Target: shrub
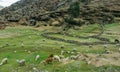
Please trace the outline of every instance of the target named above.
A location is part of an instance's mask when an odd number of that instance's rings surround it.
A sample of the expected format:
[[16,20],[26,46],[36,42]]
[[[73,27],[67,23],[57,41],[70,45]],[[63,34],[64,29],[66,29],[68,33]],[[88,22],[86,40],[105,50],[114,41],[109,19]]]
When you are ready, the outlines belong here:
[[70,15],[74,17],[78,17],[80,14],[80,4],[77,0],[76,2],[74,2],[71,4],[69,9]]

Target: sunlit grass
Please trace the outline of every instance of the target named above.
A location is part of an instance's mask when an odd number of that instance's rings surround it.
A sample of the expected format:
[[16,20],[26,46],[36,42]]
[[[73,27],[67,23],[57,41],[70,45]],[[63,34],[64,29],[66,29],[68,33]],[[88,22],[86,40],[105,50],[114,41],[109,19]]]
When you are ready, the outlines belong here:
[[[68,51],[72,51],[74,47],[75,48],[78,49],[76,50],[82,53],[87,53],[100,54],[105,52],[104,49],[103,45],[96,45],[91,48],[88,47],[90,46],[83,46],[61,42],[48,39],[45,38],[40,35],[44,32],[43,31],[39,31],[32,27],[24,27],[20,26],[18,27],[9,27],[4,30],[1,30],[0,33],[0,62],[3,58],[7,57],[8,59],[8,64],[4,65],[1,67],[0,68],[0,72],[7,72],[12,71],[19,67],[17,62],[16,61],[17,59],[22,60],[20,59],[25,59],[27,64],[27,65],[20,68],[18,72],[27,72],[27,70],[32,70],[33,67],[36,67],[42,69],[47,70],[50,72],[66,72],[64,71],[71,72],[97,72],[100,70],[98,69],[103,69],[108,67],[110,66],[95,68],[97,67],[90,65],[85,64],[87,63],[76,61],[66,65],[59,66],[59,63],[56,63],[44,66],[43,66],[39,63],[44,60],[48,57],[48,55],[52,53],[55,54],[60,54],[61,49],[61,45],[64,45],[65,48],[62,50]],[[91,26],[82,27],[84,28],[77,31],[78,30],[72,30],[73,32],[72,34],[78,35],[85,36],[91,33],[91,32],[95,32],[99,30],[97,25],[89,25]],[[67,40],[74,40],[82,42],[95,42],[100,40],[92,39],[80,39],[72,37],[65,36],[56,34],[57,35],[50,35],[52,36],[66,39]],[[105,28],[110,29],[115,27],[119,25],[117,24],[108,24],[110,25],[105,25]],[[114,45],[109,45],[109,49],[114,52],[118,51],[117,50],[116,46]],[[35,61],[35,57],[36,55],[40,55],[40,59],[37,61]],[[114,35],[113,38],[109,37],[106,35],[102,37],[107,37],[113,40],[114,39]],[[120,71],[118,68],[120,68],[120,67],[114,67],[113,65],[113,68],[117,68]],[[14,52],[15,50],[16,52],[16,53]],[[42,40],[44,39],[45,41]],[[25,45],[22,45],[23,44]],[[32,53],[29,53],[30,52]]]

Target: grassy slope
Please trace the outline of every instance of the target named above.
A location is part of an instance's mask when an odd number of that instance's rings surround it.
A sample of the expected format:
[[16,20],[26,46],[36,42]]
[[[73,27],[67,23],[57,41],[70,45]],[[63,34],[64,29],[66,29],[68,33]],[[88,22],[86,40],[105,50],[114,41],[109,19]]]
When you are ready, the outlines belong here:
[[[73,48],[77,48],[77,50],[83,53],[103,53],[104,51],[103,46],[95,46],[91,49],[88,48],[88,46],[79,46],[72,44],[50,40],[43,38],[40,34],[44,32],[40,30],[40,31],[33,29],[35,28],[29,27],[23,27],[19,26],[21,27],[9,27],[4,30],[0,31],[0,60],[1,60],[5,57],[9,58],[8,59],[8,64],[4,65],[1,67],[0,68],[0,72],[13,72],[18,69],[18,72],[29,72],[30,69],[31,71],[33,67],[38,67],[36,68],[48,70],[51,72],[70,72],[98,72],[100,70],[105,68],[106,69],[110,67],[108,66],[97,68],[91,65],[87,65],[86,63],[82,62],[80,62],[76,61],[66,65],[57,66],[60,64],[58,63],[53,63],[52,65],[48,65],[44,66],[40,65],[40,62],[45,59],[47,58],[47,57],[50,53],[59,54],[61,50],[60,47],[61,45],[65,45],[65,49],[63,50],[69,51],[67,50],[71,51]],[[80,35],[87,33],[88,33],[87,36],[90,32],[92,32],[96,30],[96,26],[90,25],[92,26],[86,27],[80,31],[79,30],[79,32],[75,30],[76,31],[72,30],[72,32],[77,35],[80,33]],[[23,67],[19,67],[16,61],[18,59],[26,59],[27,65]],[[116,24],[109,24],[111,25],[106,25],[105,28],[107,28],[106,31],[110,29],[116,29],[114,28],[119,26],[120,26],[120,25]],[[110,45],[110,49],[115,52],[117,51],[117,50],[114,45]],[[40,55],[40,59],[36,62],[34,60],[35,56],[39,54]],[[114,66],[113,65],[113,69],[118,69],[120,72],[120,67]],[[65,38],[75,40],[75,38],[71,38],[67,37]],[[63,36],[59,35],[54,35],[61,38]],[[103,37],[107,37],[107,35],[105,34],[103,34]],[[28,51],[31,51],[31,53],[28,53]],[[24,46],[21,45],[23,42]],[[112,39],[113,39],[113,37],[109,37]],[[44,39],[47,41],[42,41]],[[14,51],[17,51],[15,54]],[[31,38],[28,37],[31,36]],[[94,40],[95,39],[91,40],[94,41]],[[27,50],[27,52],[24,51]],[[83,39],[82,41],[84,41]]]

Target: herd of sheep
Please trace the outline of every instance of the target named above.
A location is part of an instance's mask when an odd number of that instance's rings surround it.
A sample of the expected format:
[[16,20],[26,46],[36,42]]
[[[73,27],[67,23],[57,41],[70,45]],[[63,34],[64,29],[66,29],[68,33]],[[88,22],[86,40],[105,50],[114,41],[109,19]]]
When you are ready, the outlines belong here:
[[[48,57],[49,58],[47,58],[43,61],[40,63],[46,64],[44,65],[54,62],[52,61],[56,61],[64,63],[69,61],[70,60],[76,60],[81,59],[85,61],[89,64],[90,64],[90,60],[91,59],[87,60],[88,56],[87,54],[83,54],[76,50],[78,49],[74,48],[73,49],[72,51],[66,51],[64,50],[65,46],[63,45],[61,45],[60,49],[61,47],[61,51],[59,55],[50,54]],[[22,60],[16,60],[16,62],[17,62],[19,66],[25,66],[26,64],[26,60],[24,59],[20,59]],[[103,45],[104,50],[106,54],[111,54],[112,52],[112,50],[111,52],[108,45]],[[9,59],[7,58],[3,58],[0,64],[0,66],[5,65],[3,64],[7,64]],[[40,55],[36,55],[34,59],[36,61],[38,61],[40,57]],[[120,52],[120,44],[116,44],[116,45],[118,49],[119,54]],[[90,45],[87,47],[92,48],[93,48],[93,45]],[[65,53],[66,54],[70,55],[67,57],[65,57]],[[15,54],[17,51],[14,51]],[[30,52],[28,51],[28,53],[32,53]],[[44,39],[43,41],[45,41]]]

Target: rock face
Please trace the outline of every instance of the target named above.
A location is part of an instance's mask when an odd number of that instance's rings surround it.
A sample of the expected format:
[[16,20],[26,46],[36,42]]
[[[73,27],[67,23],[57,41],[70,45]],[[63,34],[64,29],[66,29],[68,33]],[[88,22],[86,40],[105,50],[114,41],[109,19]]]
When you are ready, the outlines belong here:
[[[53,19],[58,20],[59,18],[63,19],[66,14],[69,15],[69,11],[67,10],[65,11],[67,12],[62,11],[60,12],[52,13],[52,10],[53,11],[62,9],[66,9],[70,6],[69,5],[74,1],[76,0],[21,0],[17,2],[8,7],[5,8],[0,11],[0,20],[3,20],[11,22],[18,22],[24,18],[28,23],[30,19],[36,19],[34,20],[50,23],[51,19]],[[114,21],[114,16],[116,17],[120,17],[120,6],[119,8],[120,4],[119,5],[120,1],[120,0],[84,0],[85,1],[81,0],[82,2],[79,3],[81,3],[80,9],[81,7],[80,11],[81,15],[79,18],[86,21],[90,23],[110,23]],[[51,12],[51,13],[50,14],[42,15],[43,14],[49,12],[47,13]],[[79,0],[77,0],[79,1],[81,1]],[[53,23],[54,25],[54,22]]]
[[9,7],[5,8],[1,11],[0,10],[0,15],[4,15],[6,19],[10,20],[11,19],[17,19],[17,20],[21,18],[22,17],[33,17],[37,16],[42,13],[49,11],[51,11],[56,8],[56,6],[61,2],[65,0],[51,0],[53,1],[49,0],[45,0],[47,1],[41,0],[21,0],[17,2]]

